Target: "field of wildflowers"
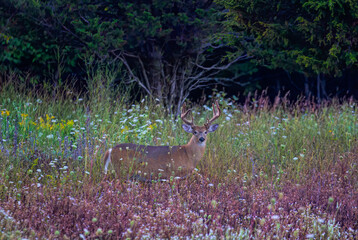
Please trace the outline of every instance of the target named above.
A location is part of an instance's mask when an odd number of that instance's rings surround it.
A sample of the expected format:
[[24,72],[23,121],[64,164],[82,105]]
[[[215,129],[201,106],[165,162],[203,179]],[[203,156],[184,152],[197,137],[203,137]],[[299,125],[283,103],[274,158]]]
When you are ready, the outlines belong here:
[[[215,92],[210,98],[218,99],[224,114],[218,121],[220,128],[210,136],[205,157],[199,164],[193,175],[184,180],[172,180],[165,182],[142,183],[128,180],[125,176],[104,175],[101,158],[105,150],[117,143],[129,142],[152,145],[170,145],[185,144],[191,137],[181,129],[181,120],[167,114],[162,106],[145,98],[135,103],[130,103],[124,94],[119,98],[112,97],[108,90],[91,90],[85,100],[74,95],[40,96],[5,85],[0,92],[0,239],[26,238],[31,239],[253,239],[356,239],[358,235],[358,132],[357,103],[349,99],[342,101],[335,100],[319,104],[313,101],[301,99],[292,104],[286,98],[278,98],[272,105],[265,96],[252,96],[242,105],[221,93]],[[203,106],[193,105],[194,118],[201,123],[212,114],[209,101]]]

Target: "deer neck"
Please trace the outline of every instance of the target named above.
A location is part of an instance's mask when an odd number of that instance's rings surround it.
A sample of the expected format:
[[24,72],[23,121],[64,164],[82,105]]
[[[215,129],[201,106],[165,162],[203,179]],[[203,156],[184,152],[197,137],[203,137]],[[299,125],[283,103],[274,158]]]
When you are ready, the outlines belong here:
[[202,143],[198,143],[195,136],[192,136],[192,137],[189,142],[185,146],[186,151],[190,159],[192,159],[192,161],[194,166],[194,168],[197,164],[202,158],[205,152],[206,145],[206,141],[205,141]]

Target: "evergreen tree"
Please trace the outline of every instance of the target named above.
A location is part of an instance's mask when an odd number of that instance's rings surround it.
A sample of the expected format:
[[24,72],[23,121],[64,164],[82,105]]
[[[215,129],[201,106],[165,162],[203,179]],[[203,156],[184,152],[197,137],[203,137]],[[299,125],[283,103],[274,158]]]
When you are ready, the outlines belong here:
[[256,63],[274,69],[281,68],[290,72],[296,71],[303,73],[307,82],[307,77],[316,76],[318,97],[325,92],[325,76],[336,77],[342,75],[342,72],[348,69],[357,67],[358,47],[358,0],[306,0],[302,1],[298,0],[269,0],[216,0],[228,10],[226,26],[230,32],[228,36],[232,44],[242,51],[242,49],[246,50]]

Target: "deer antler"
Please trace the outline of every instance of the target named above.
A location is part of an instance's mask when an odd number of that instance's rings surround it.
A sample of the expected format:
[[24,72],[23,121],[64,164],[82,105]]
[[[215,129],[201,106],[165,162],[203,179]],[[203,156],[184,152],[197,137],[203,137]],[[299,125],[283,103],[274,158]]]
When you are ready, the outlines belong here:
[[186,110],[186,104],[184,103],[182,107],[181,114],[181,118],[183,122],[191,126],[195,125],[194,124],[193,119],[193,115],[191,121],[187,120],[186,117],[187,116],[190,111],[191,113],[191,109]]
[[[213,121],[214,121],[221,115],[221,111],[219,107],[218,101],[216,100],[214,105],[214,103],[212,104],[213,112],[213,117],[209,120],[207,117],[207,123],[204,125],[208,126],[211,125]],[[216,106],[216,110],[215,108]]]

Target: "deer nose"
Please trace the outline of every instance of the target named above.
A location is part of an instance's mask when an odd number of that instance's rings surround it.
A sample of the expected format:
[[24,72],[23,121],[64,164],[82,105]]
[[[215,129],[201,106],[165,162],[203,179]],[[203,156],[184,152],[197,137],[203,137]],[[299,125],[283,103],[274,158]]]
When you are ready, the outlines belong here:
[[204,142],[205,140],[205,138],[201,137],[199,139],[200,142]]

